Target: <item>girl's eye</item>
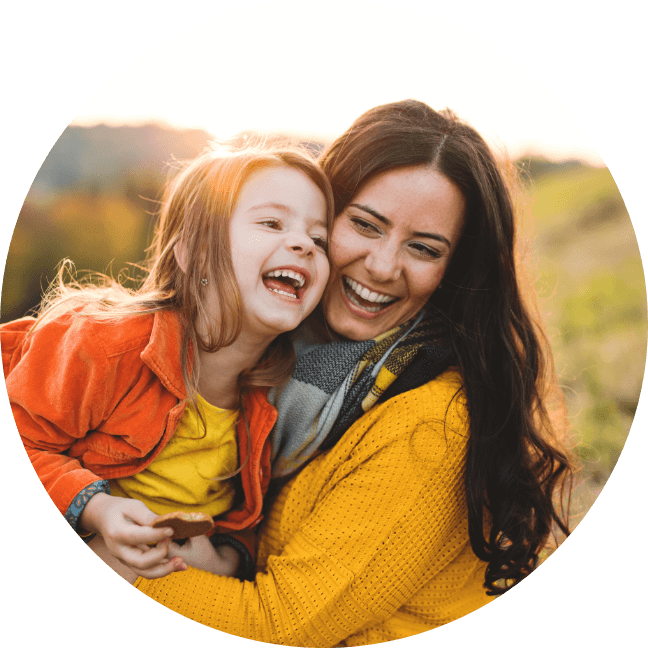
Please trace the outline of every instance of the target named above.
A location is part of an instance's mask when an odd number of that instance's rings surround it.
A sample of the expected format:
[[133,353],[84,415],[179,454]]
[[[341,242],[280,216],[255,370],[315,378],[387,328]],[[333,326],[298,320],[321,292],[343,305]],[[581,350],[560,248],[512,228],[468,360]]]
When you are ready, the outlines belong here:
[[433,248],[427,246],[421,243],[410,243],[410,249],[414,249],[415,253],[425,258],[435,259],[439,259],[442,255],[441,253]]
[[350,218],[350,220],[354,227],[361,233],[369,235],[380,234],[380,230],[376,226],[369,222],[361,218],[357,217]]
[[279,221],[277,220],[272,219],[268,219],[261,222],[259,224],[272,229],[277,229],[277,230],[281,229],[281,225]]
[[326,239],[319,237],[312,237],[313,242],[314,241],[315,245],[321,248],[322,250],[327,251],[328,247],[328,243]]

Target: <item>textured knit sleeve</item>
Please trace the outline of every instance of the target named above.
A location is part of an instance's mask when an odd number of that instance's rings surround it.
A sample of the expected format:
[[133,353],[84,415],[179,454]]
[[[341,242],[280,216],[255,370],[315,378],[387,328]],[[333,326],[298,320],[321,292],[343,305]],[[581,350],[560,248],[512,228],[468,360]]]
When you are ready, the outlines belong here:
[[460,386],[456,381],[443,382],[442,389],[422,388],[402,394],[369,412],[349,430],[332,450],[316,459],[283,489],[267,520],[259,550],[259,572],[254,582],[244,583],[192,569],[157,581],[138,580],[136,587],[168,607],[205,625],[255,640],[288,645],[324,647],[338,645],[367,627],[381,623],[407,602],[423,584],[435,576],[465,549],[465,503],[463,475],[467,428],[466,412],[461,397],[453,398]]

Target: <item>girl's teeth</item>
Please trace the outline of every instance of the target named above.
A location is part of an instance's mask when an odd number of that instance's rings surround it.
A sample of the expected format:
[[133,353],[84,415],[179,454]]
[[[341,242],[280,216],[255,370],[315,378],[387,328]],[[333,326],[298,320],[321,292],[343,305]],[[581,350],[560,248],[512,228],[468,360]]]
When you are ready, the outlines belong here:
[[305,280],[304,276],[300,273],[289,270],[276,270],[268,273],[267,274],[268,277],[286,277],[295,280],[296,284],[295,287],[300,288],[304,286]]
[[276,289],[272,289],[271,287],[270,291],[273,292],[289,297],[296,299],[297,299],[297,296],[293,294],[287,293],[287,292]]

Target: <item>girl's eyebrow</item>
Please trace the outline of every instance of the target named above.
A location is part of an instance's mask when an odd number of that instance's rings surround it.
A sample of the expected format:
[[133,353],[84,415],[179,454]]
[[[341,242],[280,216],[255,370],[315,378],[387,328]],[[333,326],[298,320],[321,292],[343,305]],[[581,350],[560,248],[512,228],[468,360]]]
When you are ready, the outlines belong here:
[[264,203],[250,207],[247,211],[252,211],[270,208],[279,210],[287,212],[290,211],[289,207],[283,204],[274,202],[267,202],[269,203]]
[[[382,223],[387,226],[392,227],[393,223],[387,218],[379,213],[369,206],[356,203],[352,203],[348,206],[357,208],[371,215]],[[411,232],[412,236],[416,237],[432,239],[443,243],[450,248],[451,246],[450,241],[445,236],[436,233],[420,232]]]

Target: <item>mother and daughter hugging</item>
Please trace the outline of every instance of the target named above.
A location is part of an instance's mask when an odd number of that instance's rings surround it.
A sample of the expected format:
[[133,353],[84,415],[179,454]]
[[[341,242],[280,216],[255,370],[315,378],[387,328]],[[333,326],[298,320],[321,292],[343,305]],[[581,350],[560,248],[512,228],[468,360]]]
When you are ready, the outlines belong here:
[[[516,255],[516,216],[510,179],[479,134],[448,111],[437,112],[419,101],[405,100],[368,110],[315,161],[298,149],[268,145],[211,149],[184,166],[167,184],[141,287],[131,291],[110,280],[92,284],[64,280],[63,268],[36,314],[1,326],[3,368],[14,417],[29,457],[45,488],[72,527],[109,566],[144,593],[196,621],[249,639],[296,646],[364,645],[410,636],[458,619],[516,584],[538,566],[540,553],[555,533],[570,533],[561,503],[574,462],[563,441],[563,418],[553,415],[557,398],[550,354],[530,296],[523,291]],[[158,516],[177,511],[206,514],[216,524],[210,532],[176,543],[171,527],[151,525]]]

